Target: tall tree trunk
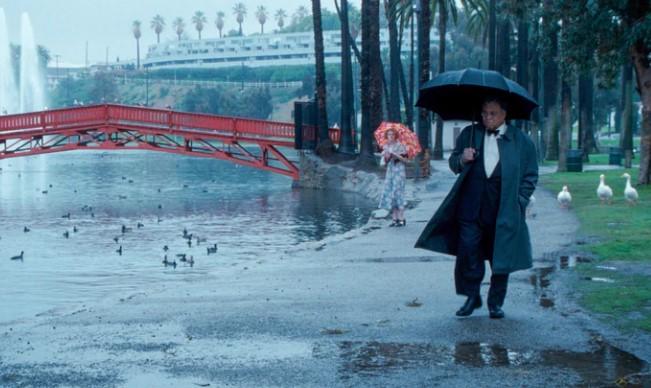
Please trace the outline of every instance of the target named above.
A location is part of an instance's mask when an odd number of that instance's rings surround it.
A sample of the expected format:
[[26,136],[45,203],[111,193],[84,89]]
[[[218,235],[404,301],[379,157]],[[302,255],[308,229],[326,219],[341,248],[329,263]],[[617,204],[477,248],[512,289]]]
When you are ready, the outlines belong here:
[[638,41],[629,50],[631,54],[636,75],[636,83],[642,105],[642,125],[640,129],[640,167],[638,179],[639,184],[651,184],[651,69],[648,54],[648,47],[644,46],[642,42]]
[[354,153],[354,147],[352,133],[354,113],[353,104],[353,86],[352,69],[348,14],[348,0],[341,0],[341,38],[342,42],[341,49],[341,56],[342,60],[341,67],[341,94],[342,98],[341,117],[341,139],[339,151],[345,153]]
[[631,168],[632,162],[633,137],[632,124],[633,114],[632,97],[633,93],[632,86],[632,65],[629,63],[623,65],[623,80],[622,107],[620,141],[620,148],[624,151],[625,161],[624,167]]
[[529,60],[529,25],[523,17],[518,24],[518,44],[517,49],[518,53],[517,72],[517,80],[519,84],[526,88],[529,83],[529,74],[528,70]]
[[412,11],[411,19],[410,38],[411,45],[410,46],[410,54],[409,77],[409,89],[410,95],[409,102],[410,100],[408,116],[410,115],[409,126],[411,126],[413,130],[416,130],[415,125],[415,102],[418,97],[415,93],[415,65],[414,60],[415,46],[414,48],[415,40],[415,15]]
[[382,119],[382,71],[380,53],[379,30],[379,0],[362,0],[361,12],[362,16],[362,42],[361,65],[361,90],[365,92],[361,96],[362,124],[360,154],[358,158],[358,166],[375,166],[373,143],[373,132],[379,125]]
[[579,83],[579,148],[583,149],[584,160],[588,161],[588,154],[596,152],[596,144],[594,136],[594,119],[593,115],[594,97],[594,77],[592,72],[588,71],[580,76]]
[[[528,88],[529,78],[529,25],[523,15],[518,19],[517,42],[517,61],[516,78],[517,82],[525,88]],[[529,126],[529,122],[525,120],[517,121],[518,125],[523,131],[528,132]]]
[[[558,111],[559,77],[558,54],[558,34],[556,20],[548,16],[543,18],[543,36],[549,36],[550,42],[549,53],[543,57],[543,83],[544,97],[543,102],[544,130],[546,133],[546,159],[551,161],[558,160],[559,155],[558,126],[559,128]],[[553,7],[553,0],[545,0],[544,5],[546,16],[552,13],[549,9]]]
[[[419,86],[429,81],[430,65],[430,41],[431,17],[431,10],[429,4],[429,0],[420,0],[420,11],[418,21],[418,56],[420,61],[419,66],[420,73],[419,76]],[[419,159],[423,161],[421,165],[424,171],[421,171],[421,176],[429,176],[429,153],[431,125],[429,110],[418,108],[419,119],[418,132],[419,141],[422,147],[423,151]]]
[[391,109],[390,106],[390,102],[389,87],[386,75],[386,69],[383,62],[382,63],[381,61],[380,66],[382,70],[382,77],[383,95],[383,99],[382,99],[384,106],[383,104],[384,109],[383,112],[382,117],[387,117],[388,114]]
[[140,54],[139,39],[136,39],[137,43],[137,64],[136,68],[139,69],[140,69]]
[[[446,47],[447,17],[448,13],[447,6],[447,0],[438,0],[439,22],[439,45],[438,68],[438,72],[439,74],[445,71]],[[438,160],[443,160],[444,156],[443,145],[443,121],[437,114],[435,140],[433,152],[433,159]]]
[[[531,72],[530,89],[535,100],[540,102],[540,75],[541,71],[540,60],[540,54],[539,39],[534,39],[531,49]],[[544,154],[544,132],[541,125],[542,121],[541,116],[542,109],[539,107],[534,110],[531,118],[533,122],[531,136],[534,142],[537,152],[538,160],[541,161]],[[538,23],[535,23],[533,27],[534,28],[533,35],[538,37],[539,27]]]
[[559,110],[557,106],[554,106],[554,109],[549,111],[549,115],[547,116],[545,124],[547,128],[547,137],[546,160],[553,161],[558,161],[560,152],[559,147],[559,139],[560,125]]
[[410,98],[410,89],[412,89],[412,86],[407,84],[403,65],[401,60],[399,63],[400,68],[399,73],[401,90],[405,107],[406,119],[407,126],[411,126],[413,122],[413,103]]
[[488,33],[488,48],[489,60],[488,62],[490,70],[497,70],[496,35],[497,28],[496,11],[496,0],[489,0],[489,10]]
[[498,56],[497,63],[498,71],[502,73],[505,76],[510,78],[511,67],[510,48],[510,39],[511,29],[510,22],[507,18],[499,24],[498,39]]
[[562,172],[567,171],[567,165],[566,152],[571,146],[571,126],[572,122],[571,117],[571,85],[566,80],[562,80],[561,85],[561,124],[559,140],[558,172]]
[[398,41],[398,31],[396,22],[397,14],[397,0],[384,0],[385,12],[387,18],[389,37],[389,52],[390,66],[389,89],[388,120],[394,122],[401,122],[400,95],[400,81],[399,77],[400,65],[400,55]]
[[[622,122],[622,112],[624,108],[625,96],[625,74],[627,67],[626,65],[622,65],[621,67],[619,91],[620,92],[619,99],[618,103],[616,105],[614,121],[615,123],[615,127],[614,131],[619,134],[623,133],[622,132],[621,124]],[[610,130],[609,133],[610,136]]]
[[315,80],[316,88],[317,117],[318,137],[318,143],[316,149],[316,153],[321,156],[329,156],[333,151],[334,147],[329,135],[328,121],[327,117],[326,100],[326,81],[324,59],[323,33],[322,29],[320,0],[312,0],[313,19],[314,31],[315,62],[316,66]]

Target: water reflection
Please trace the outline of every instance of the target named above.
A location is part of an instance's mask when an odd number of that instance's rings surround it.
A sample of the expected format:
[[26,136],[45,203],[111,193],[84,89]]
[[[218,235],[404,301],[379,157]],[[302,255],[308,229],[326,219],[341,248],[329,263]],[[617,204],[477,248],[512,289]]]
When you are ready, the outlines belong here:
[[346,380],[356,375],[381,375],[414,368],[422,368],[441,367],[443,371],[447,371],[454,365],[476,368],[489,367],[516,367],[528,371],[533,367],[568,369],[572,370],[580,376],[583,383],[589,386],[600,385],[607,383],[614,384],[616,380],[644,371],[648,366],[645,362],[630,354],[599,340],[594,340],[592,350],[583,352],[549,349],[538,351],[509,349],[499,344],[476,342],[462,342],[449,346],[436,346],[426,343],[369,342],[345,341],[339,343],[341,363],[339,370],[341,380]]
[[[113,293],[136,292],[142,288],[150,289],[170,281],[190,281],[240,261],[264,258],[301,242],[315,240],[364,225],[375,204],[359,196],[332,192],[291,189],[291,179],[262,171],[241,167],[222,161],[157,153],[133,151],[116,152],[79,151],[5,160],[0,160],[0,272],[4,274],[0,287],[0,321],[32,315],[65,303],[75,304],[91,298],[102,298]],[[193,267],[163,268],[163,245],[169,246],[168,258],[183,253],[194,256],[197,261]],[[181,234],[184,228],[196,236],[191,248]],[[207,256],[206,247],[215,243],[220,244],[217,255]],[[25,250],[23,263],[10,262],[9,258]],[[115,253],[121,244],[124,255]],[[132,229],[122,234],[122,225]],[[203,242],[197,246],[196,237],[202,238]],[[31,230],[27,234],[23,230],[25,225]],[[69,230],[69,239],[62,235]],[[71,218],[61,218],[69,212]]]

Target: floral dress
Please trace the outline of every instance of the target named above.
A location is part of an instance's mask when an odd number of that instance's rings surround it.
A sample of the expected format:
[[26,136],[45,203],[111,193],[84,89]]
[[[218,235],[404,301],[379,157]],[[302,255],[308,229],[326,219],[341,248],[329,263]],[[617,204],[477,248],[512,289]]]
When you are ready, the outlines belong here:
[[[384,186],[379,205],[379,208],[390,210],[396,208],[400,209],[404,208],[406,204],[405,195],[405,187],[406,175],[404,163],[396,159],[392,159],[387,162]],[[389,153],[400,155],[405,155],[407,152],[405,146],[397,141],[386,145],[383,151],[382,158]]]

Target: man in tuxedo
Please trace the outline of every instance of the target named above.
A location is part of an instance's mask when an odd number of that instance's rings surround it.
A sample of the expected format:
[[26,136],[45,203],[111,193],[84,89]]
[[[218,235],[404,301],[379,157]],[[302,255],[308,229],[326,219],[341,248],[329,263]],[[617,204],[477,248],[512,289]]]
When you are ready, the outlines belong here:
[[469,316],[476,309],[481,307],[480,285],[485,274],[485,259],[491,264],[491,276],[487,302],[490,317],[496,319],[504,318],[503,304],[506,296],[509,273],[532,267],[531,243],[525,219],[525,211],[538,179],[538,170],[535,147],[530,139],[517,128],[507,125],[508,105],[499,97],[489,97],[484,102],[481,109],[482,125],[472,125],[465,128],[459,136],[449,161],[450,169],[459,176],[452,189],[428,224],[415,246],[435,251],[456,255],[455,274],[456,293],[468,297],[463,306],[456,312],[456,316]]

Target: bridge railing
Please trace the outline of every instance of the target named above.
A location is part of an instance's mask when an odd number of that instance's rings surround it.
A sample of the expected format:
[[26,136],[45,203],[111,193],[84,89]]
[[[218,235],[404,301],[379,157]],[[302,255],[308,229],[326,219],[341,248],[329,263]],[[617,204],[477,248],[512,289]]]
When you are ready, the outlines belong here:
[[82,109],[76,108],[70,108],[47,111],[20,114],[4,116],[0,116],[0,132],[23,131],[38,129],[47,129],[80,124],[92,124],[104,122],[104,111],[103,106],[89,106]]
[[[285,140],[293,140],[295,136],[295,124],[243,118],[174,111],[166,109],[162,109],[112,104],[105,104],[12,115],[0,116],[0,135],[19,132],[33,134],[34,129],[42,133],[64,127],[87,127],[95,125],[110,125],[129,124],[148,127],[175,130],[195,130],[203,132],[210,132],[228,136],[237,136]],[[339,143],[340,129],[332,128],[328,131],[333,142]],[[304,135],[308,138],[314,138],[316,134],[316,128],[309,126],[304,126]]]
[[162,109],[125,106],[119,105],[107,105],[109,121],[113,123],[128,122],[149,124],[158,127],[164,127],[172,129],[183,129],[209,131],[215,131],[226,134],[245,135],[259,137],[290,139],[294,137],[294,124],[288,123],[242,118],[202,114],[198,113],[180,112]]

